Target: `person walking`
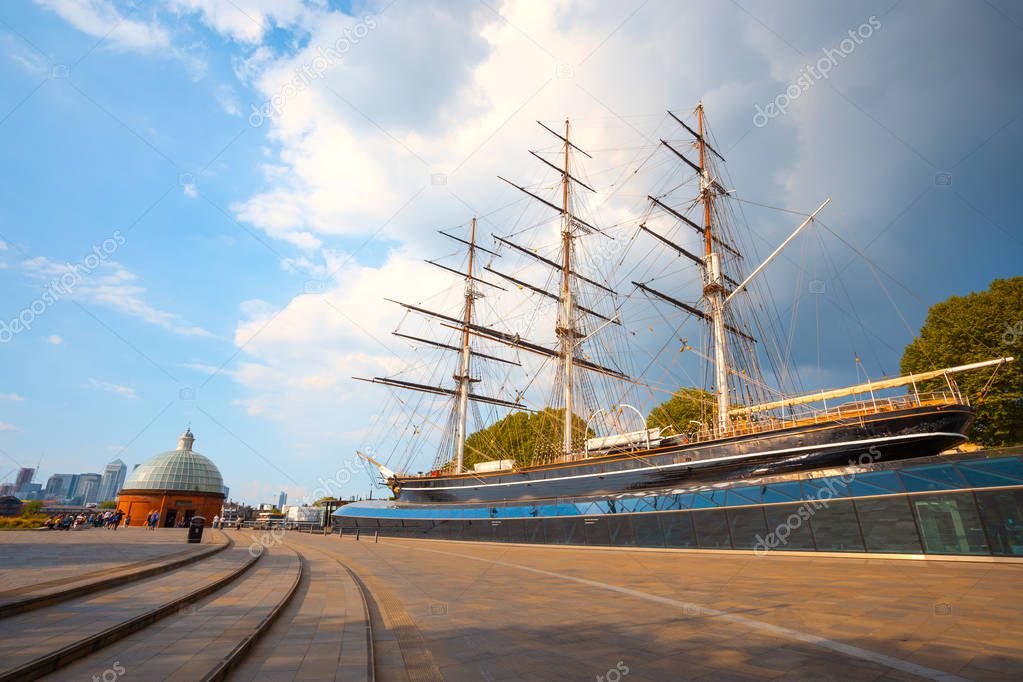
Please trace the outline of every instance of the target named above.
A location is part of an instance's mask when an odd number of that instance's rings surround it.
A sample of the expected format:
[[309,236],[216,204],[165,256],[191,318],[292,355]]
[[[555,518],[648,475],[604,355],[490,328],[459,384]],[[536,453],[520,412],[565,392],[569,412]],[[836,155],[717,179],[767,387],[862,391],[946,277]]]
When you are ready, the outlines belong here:
[[213,518],[212,523],[212,528],[217,530],[220,519],[219,515],[215,515]]

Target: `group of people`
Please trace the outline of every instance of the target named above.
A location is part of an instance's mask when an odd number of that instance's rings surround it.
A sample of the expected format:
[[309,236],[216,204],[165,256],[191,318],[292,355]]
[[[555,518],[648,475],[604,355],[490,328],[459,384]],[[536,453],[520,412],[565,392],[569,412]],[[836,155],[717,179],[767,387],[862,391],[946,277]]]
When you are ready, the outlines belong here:
[[130,517],[120,510],[112,511],[108,510],[103,512],[77,513],[68,513],[58,514],[48,518],[44,526],[53,530],[70,530],[88,526],[105,528],[116,531],[117,527],[123,522],[125,526],[130,525]]
[[227,521],[219,515],[215,515],[212,521],[212,528],[217,528],[221,529],[233,527],[237,530],[241,529],[243,525],[243,520],[240,515],[235,520],[233,524]]
[[[97,510],[86,513],[65,513],[54,515],[46,520],[44,527],[54,530],[70,530],[88,526],[106,528],[110,530],[116,530],[119,525],[129,526],[132,518],[120,509],[101,511]],[[160,510],[152,510],[146,515],[145,526],[148,530],[156,530],[161,520]],[[212,528],[226,528],[225,522],[219,515],[215,515],[212,521]],[[188,524],[183,516],[176,520],[174,527],[183,528]],[[237,529],[241,529],[243,520],[239,517],[233,525]]]
[[149,514],[147,514],[146,521],[146,526],[149,531],[154,531],[158,525],[160,518],[160,514],[159,510],[151,510]]

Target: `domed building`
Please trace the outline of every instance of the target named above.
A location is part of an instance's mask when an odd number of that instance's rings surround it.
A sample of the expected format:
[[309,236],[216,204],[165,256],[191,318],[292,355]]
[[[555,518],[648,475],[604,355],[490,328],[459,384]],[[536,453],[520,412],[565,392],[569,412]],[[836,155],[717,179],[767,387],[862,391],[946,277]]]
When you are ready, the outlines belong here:
[[189,428],[179,438],[177,449],[156,455],[138,467],[127,476],[117,501],[117,508],[127,513],[131,526],[144,526],[149,514],[154,510],[160,512],[159,527],[171,527],[188,523],[193,516],[204,516],[209,526],[214,516],[220,514],[225,498],[225,488],[220,471],[210,459],[192,449],[195,438]]

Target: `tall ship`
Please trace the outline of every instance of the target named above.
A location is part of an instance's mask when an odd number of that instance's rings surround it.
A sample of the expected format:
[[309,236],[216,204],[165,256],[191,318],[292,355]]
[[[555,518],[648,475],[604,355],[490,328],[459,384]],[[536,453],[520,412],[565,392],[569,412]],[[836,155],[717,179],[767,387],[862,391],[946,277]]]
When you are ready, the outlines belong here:
[[[712,139],[701,103],[687,115],[666,114],[671,130],[602,190],[585,168],[592,155],[580,147],[568,120],[562,128],[539,123],[551,145],[533,154],[547,180],[529,186],[501,178],[526,199],[521,219],[483,247],[477,217],[464,233],[441,232],[463,255],[457,264],[428,260],[453,276],[460,308],[438,309],[423,302],[392,301],[437,337],[400,328],[393,333],[411,345],[441,353],[439,362],[420,362],[433,381],[401,373],[356,379],[391,388],[399,417],[385,419],[388,445],[371,443],[360,455],[375,466],[394,498],[388,504],[438,519],[443,509],[573,499],[612,499],[858,463],[880,463],[933,456],[965,441],[975,418],[968,397],[959,390],[954,377],[964,371],[994,371],[1013,358],[1000,358],[907,375],[860,381],[847,387],[798,391],[784,334],[765,317],[773,294],[763,275],[818,217],[830,198],[811,212],[765,257],[747,259],[758,244],[756,231],[743,228],[741,199],[728,186],[724,157]],[[607,208],[606,199],[627,186],[640,207],[632,213]],[[425,456],[432,464],[416,472],[414,461]],[[664,402],[647,416],[638,406]],[[443,416],[417,419],[419,408]],[[650,339],[655,319],[664,337]],[[636,189],[651,174],[659,179]],[[358,504],[345,512],[358,516]]]

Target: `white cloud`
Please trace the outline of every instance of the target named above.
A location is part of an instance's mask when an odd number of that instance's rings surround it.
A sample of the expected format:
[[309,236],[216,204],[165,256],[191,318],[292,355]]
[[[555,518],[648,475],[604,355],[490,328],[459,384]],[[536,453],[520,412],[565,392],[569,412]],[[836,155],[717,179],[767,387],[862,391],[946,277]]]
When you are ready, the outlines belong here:
[[[906,185],[923,177],[911,154],[892,154],[893,137],[832,89],[832,85],[905,134],[952,138],[950,131],[936,135],[928,113],[942,109],[937,95],[917,92],[929,105],[914,107],[905,93],[933,87],[912,68],[891,71],[908,44],[917,44],[921,22],[937,31],[944,8],[929,9],[924,19],[896,11],[882,18],[883,27],[795,103],[789,113],[761,129],[753,127],[754,105],[774,99],[824,47],[834,47],[874,11],[855,4],[830,13],[783,5],[773,26],[801,47],[802,56],[748,14],[728,4],[692,6],[682,14],[673,3],[649,2],[622,25],[631,8],[617,13],[565,3],[507,1],[494,14],[481,5],[468,10],[422,4],[396,7],[375,18],[377,25],[333,66],[284,103],[263,126],[275,151],[264,169],[265,187],[233,204],[239,219],[305,251],[280,263],[284,271],[326,283],[321,295],[302,294],[277,304],[253,303],[244,310],[234,338],[244,357],[233,376],[248,392],[238,403],[250,412],[279,420],[306,436],[341,412],[348,415],[333,433],[337,439],[368,422],[373,410],[349,375],[395,372],[395,356],[409,358],[408,349],[388,336],[401,312],[379,301],[384,296],[415,301],[452,283],[419,263],[420,257],[448,249],[433,228],[462,223],[477,209],[484,213],[520,197],[494,179],[498,173],[525,182],[550,179],[525,150],[549,147],[552,141],[533,121],[571,116],[583,146],[596,153],[595,168],[624,168],[653,151],[658,136],[647,139],[668,107],[684,116],[702,98],[742,196],[808,211],[830,194],[836,197],[833,213],[845,224],[879,224],[889,219],[878,207],[905,204]],[[281,56],[263,46],[235,64],[237,75],[271,101],[359,18],[325,12],[310,24],[307,47]],[[954,75],[942,88],[973,93],[968,74],[986,72],[982,59],[952,53],[929,55],[918,62],[934,73]],[[349,263],[334,279],[328,277],[347,256],[331,250],[338,239],[374,237],[373,268]],[[773,248],[794,226],[789,218],[769,215],[756,223],[760,248]],[[597,213],[609,225],[642,212],[645,190],[633,202],[624,194]],[[503,234],[526,222],[503,213],[483,221],[484,230]],[[684,137],[669,120],[660,135]],[[431,185],[433,173],[446,173],[446,186]],[[557,77],[558,64],[569,65],[572,78]],[[940,52],[953,36],[927,47]],[[382,242],[393,250],[383,260],[378,252]],[[603,188],[611,185],[614,175],[595,180]],[[775,268],[791,272],[783,257]]]
[[37,76],[50,74],[50,67],[46,58],[36,51],[25,48],[23,43],[19,43],[18,39],[8,35],[0,35],[0,43],[10,59],[17,63],[28,72]]
[[[116,261],[103,260],[95,270],[87,274],[72,288],[70,296],[76,300],[106,307],[185,336],[211,337],[211,333],[203,328],[189,323],[177,314],[159,309],[146,300],[147,290],[138,283],[138,277]],[[38,256],[22,262],[22,269],[30,277],[40,281],[53,282],[73,269],[67,264],[52,260],[43,256]]]
[[229,2],[222,0],[171,0],[170,6],[179,13],[199,13],[204,24],[230,39],[243,43],[259,43],[265,34],[273,25],[290,26],[297,22],[306,15],[307,10],[302,0],[233,0]]
[[241,116],[242,113],[237,94],[231,86],[221,85],[215,89],[215,96],[218,103],[225,112],[232,116]]
[[44,338],[44,342],[48,344],[56,346],[57,345],[62,345],[63,341],[62,337],[58,335],[51,335]]
[[34,0],[38,4],[51,10],[80,31],[95,37],[104,39],[106,43],[121,49],[143,52],[149,52],[170,47],[171,43],[169,33],[155,20],[148,23],[136,18],[141,13],[137,10],[124,16],[109,0]]
[[183,193],[186,197],[190,198],[194,198],[198,196],[197,186],[193,183],[183,183]]
[[129,399],[138,399],[134,389],[123,385],[101,381],[90,377],[88,385],[95,389],[116,394]]
[[225,367],[209,365],[204,363],[192,362],[188,363],[180,363],[178,366],[196,371],[204,374],[211,375],[218,374],[231,375],[232,371]]
[[4,431],[8,431],[17,430],[17,427],[9,423],[0,421],[0,432]]
[[0,394],[0,401],[23,402],[25,398],[15,393],[10,393],[6,394]]

